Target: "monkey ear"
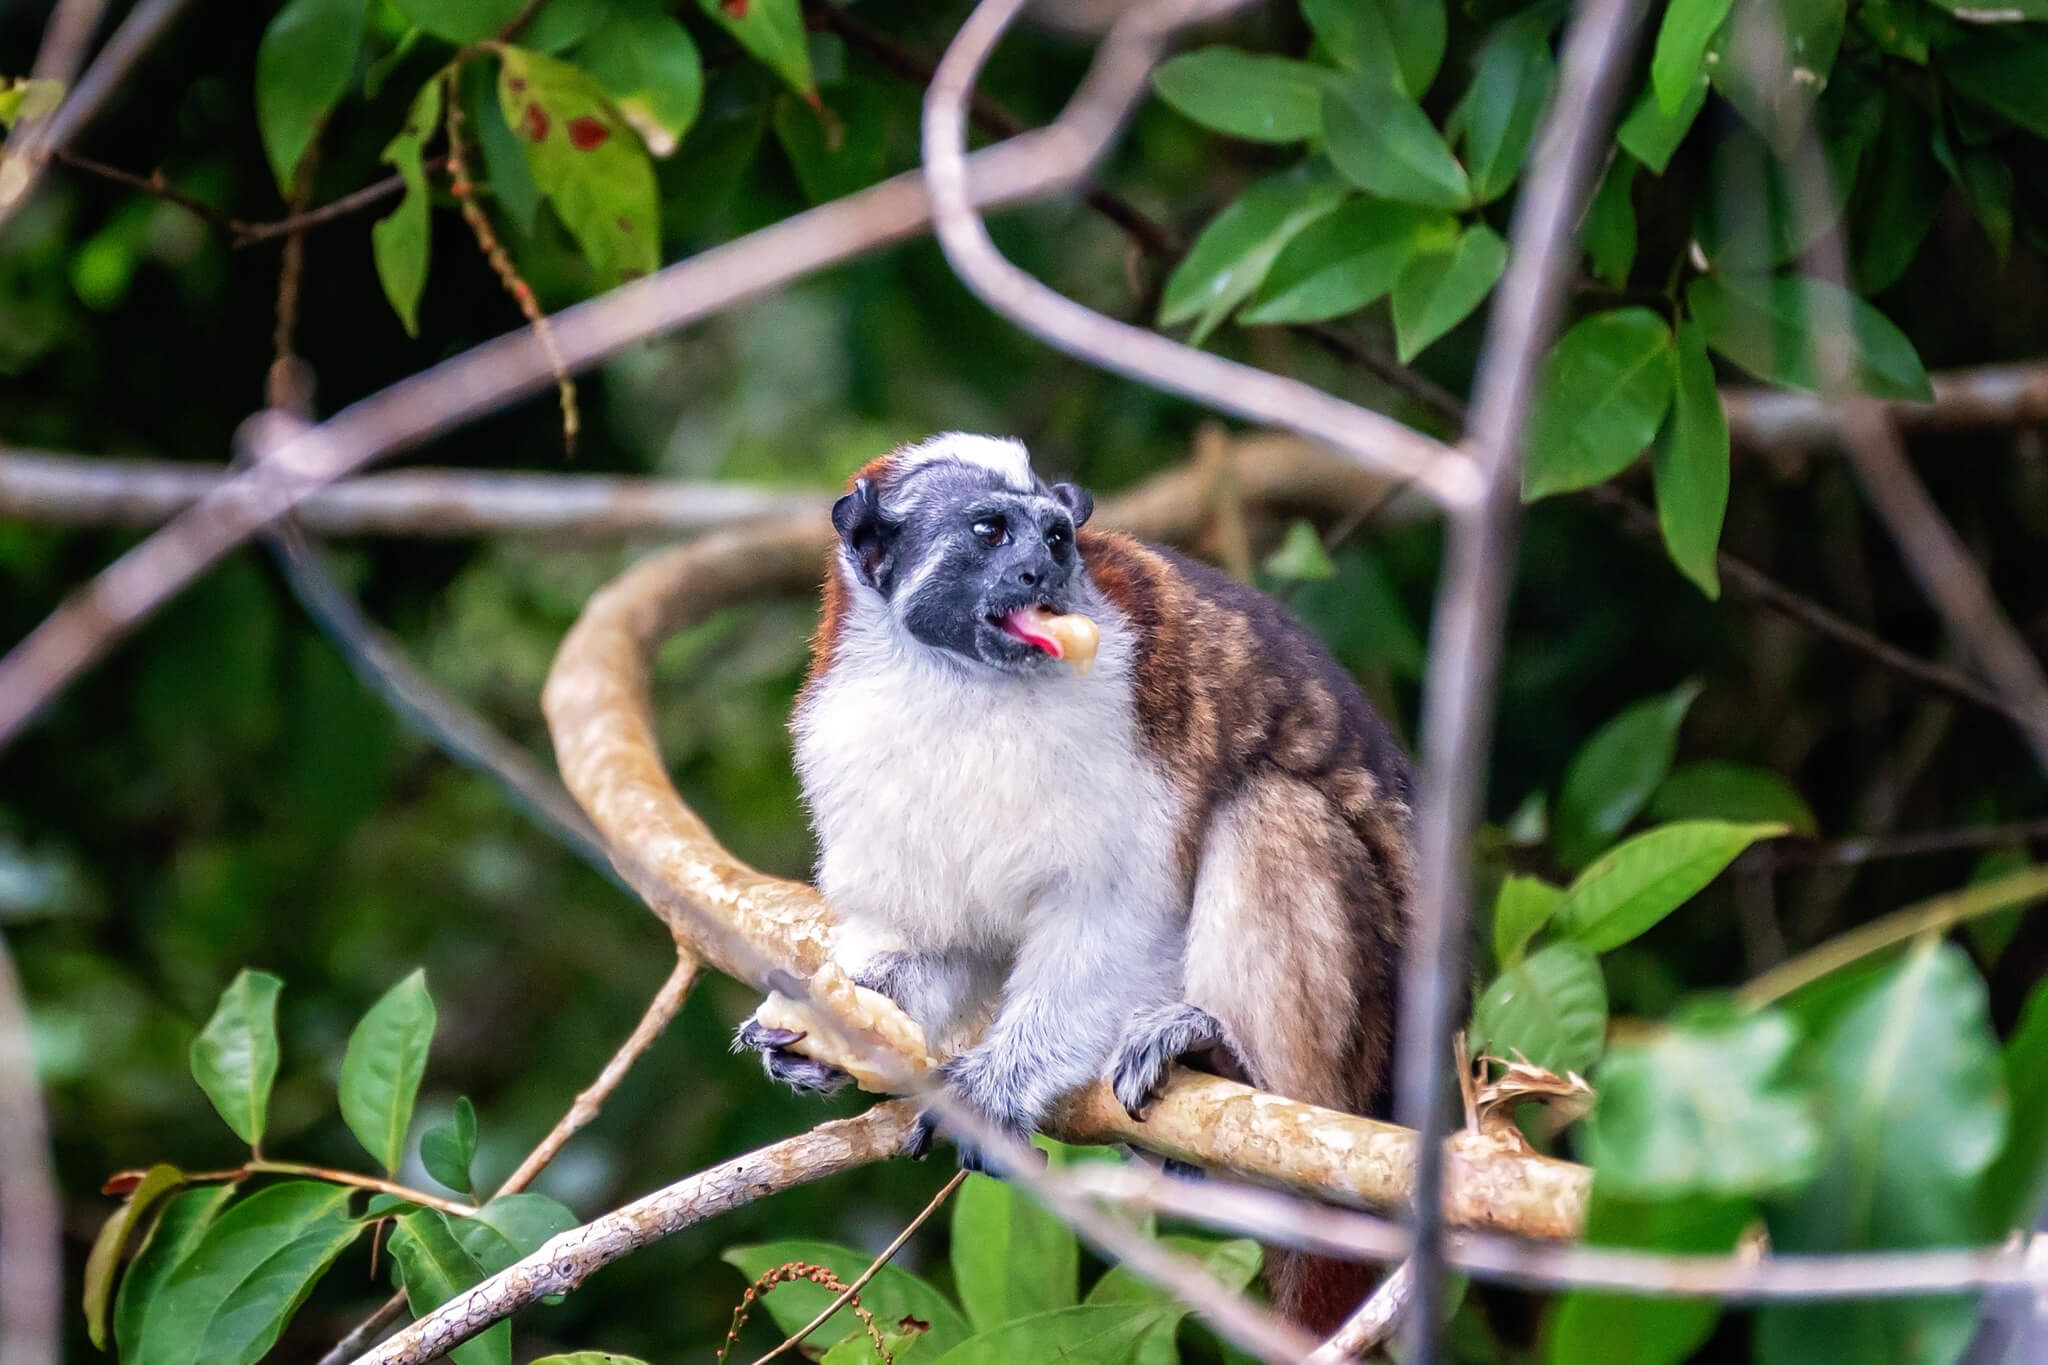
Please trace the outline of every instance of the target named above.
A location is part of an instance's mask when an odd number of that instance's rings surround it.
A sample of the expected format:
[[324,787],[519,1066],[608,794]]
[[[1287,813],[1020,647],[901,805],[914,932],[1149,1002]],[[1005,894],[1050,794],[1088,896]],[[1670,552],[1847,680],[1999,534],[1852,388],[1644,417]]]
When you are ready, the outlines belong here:
[[883,566],[891,533],[896,529],[883,516],[878,495],[871,481],[865,478],[856,480],[853,490],[836,501],[831,512],[832,523],[863,581],[872,587],[881,588]]
[[1092,495],[1077,484],[1064,482],[1051,485],[1050,494],[1068,510],[1076,527],[1084,525],[1092,514],[1094,504]]

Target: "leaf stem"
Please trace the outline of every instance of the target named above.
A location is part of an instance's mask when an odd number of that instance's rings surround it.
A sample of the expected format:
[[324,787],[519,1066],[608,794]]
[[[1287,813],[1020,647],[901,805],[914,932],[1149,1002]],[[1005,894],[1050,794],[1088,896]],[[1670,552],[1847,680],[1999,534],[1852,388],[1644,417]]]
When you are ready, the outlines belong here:
[[392,1195],[457,1217],[472,1217],[479,1211],[476,1206],[411,1188],[383,1178],[344,1170],[294,1162],[253,1158],[244,1169],[251,1173],[300,1175]]
[[1752,1009],[1767,1005],[1857,960],[1922,935],[1941,932],[1959,923],[2048,897],[2048,865],[2035,865],[1996,879],[1933,898],[1902,909],[1825,942],[1756,977],[1736,992],[1737,1003]]

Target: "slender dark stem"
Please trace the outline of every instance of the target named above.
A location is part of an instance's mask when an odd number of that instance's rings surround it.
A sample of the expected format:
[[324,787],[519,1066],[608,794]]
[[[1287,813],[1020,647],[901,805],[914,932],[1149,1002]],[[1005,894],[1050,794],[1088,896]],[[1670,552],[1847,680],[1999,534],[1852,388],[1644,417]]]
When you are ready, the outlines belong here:
[[1812,865],[1849,865],[1908,857],[1993,848],[2048,840],[2048,819],[1827,841],[1779,840],[1768,846],[1768,861],[1773,866]]

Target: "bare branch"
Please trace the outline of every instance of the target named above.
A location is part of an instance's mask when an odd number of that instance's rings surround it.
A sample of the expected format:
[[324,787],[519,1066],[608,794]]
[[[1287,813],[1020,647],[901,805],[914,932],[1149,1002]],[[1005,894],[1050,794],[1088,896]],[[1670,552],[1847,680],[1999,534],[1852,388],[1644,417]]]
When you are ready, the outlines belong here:
[[531,1255],[456,1296],[359,1358],[358,1365],[421,1365],[449,1351],[496,1322],[545,1297],[573,1290],[596,1270],[684,1228],[778,1192],[892,1157],[900,1146],[917,1111],[910,1101],[880,1103],[857,1117],[831,1122],[693,1175],[549,1240]]
[[[1320,389],[1179,344],[1155,332],[1113,320],[1054,291],[1010,263],[996,249],[967,191],[966,122],[969,96],[984,62],[1027,0],[983,0],[956,35],[926,92],[922,147],[934,206],[934,228],[956,274],[990,307],[1065,354],[1227,413],[1322,440],[1377,469],[1411,480],[1449,508],[1470,504],[1479,489],[1475,472],[1466,457],[1386,416],[1336,398]],[[1234,8],[1242,0],[1184,0],[1176,5],[1127,10],[1105,41],[1078,101],[1092,104],[1089,120],[1062,118],[1046,134],[1064,134],[1087,164],[1102,155],[1169,36],[1181,24]]]
[[1419,1134],[1413,1196],[1417,1219],[1412,1263],[1414,1308],[1407,1328],[1411,1361],[1434,1365],[1442,1280],[1442,1194],[1445,1168],[1444,1089],[1451,1068],[1450,1037],[1469,913],[1471,840],[1480,813],[1520,506],[1520,445],[1539,364],[1565,296],[1576,251],[1574,232],[1626,64],[1639,12],[1638,0],[1584,0],[1564,38],[1558,81],[1515,208],[1510,259],[1494,299],[1474,387],[1475,399],[1467,444],[1481,472],[1483,493],[1468,506],[1446,509],[1450,525],[1432,630],[1422,712],[1422,795],[1416,822],[1416,889],[1402,961],[1395,1113]]
[[1408,1308],[1413,1288],[1412,1262],[1403,1261],[1382,1280],[1355,1313],[1306,1361],[1304,1365],[1341,1365],[1348,1360],[1359,1359],[1393,1336]]
[[[1460,1232],[1446,1242],[1446,1262],[1475,1277],[1539,1289],[1587,1288],[1663,1297],[1708,1297],[1740,1303],[1822,1299],[1861,1299],[2013,1287],[2048,1289],[2048,1235],[1969,1249],[1746,1257],[1729,1255],[1643,1252],[1524,1240],[1490,1233]],[[1132,1164],[1082,1163],[1063,1173],[1064,1182],[1096,1197],[1260,1240],[1336,1257],[1392,1264],[1410,1253],[1409,1230],[1390,1220],[1251,1187],[1171,1180]]]
[[[1908,434],[2010,429],[2048,423],[2048,364],[2031,362],[1963,370],[1932,376],[1933,402],[1890,402],[1883,408],[1898,430]],[[1725,388],[1720,392],[1734,444],[1755,449],[1782,450],[1839,448],[1845,444],[1843,415],[1837,402],[1812,394],[1752,387]]]
[[0,936],[0,1365],[57,1365],[62,1337],[59,1325],[62,1299],[61,1205],[56,1185],[26,1003],[4,936]]
[[2041,664],[1998,605],[1978,568],[1911,468],[1897,434],[1881,406],[1865,401],[1843,403],[1840,418],[1852,466],[1921,588],[1992,683],[2003,706],[2044,769],[2048,769],[2048,681]]
[[1770,843],[1767,856],[1770,866],[1817,865],[1849,865],[1900,858],[2034,843],[2048,839],[2048,819],[1823,841],[1783,839]]
[[[0,226],[4,224],[32,193],[52,152],[70,144],[127,76],[134,64],[177,16],[189,0],[140,0],[56,109],[43,120],[22,120],[7,142],[5,162],[0,164]],[[47,30],[43,55],[39,57],[34,74],[69,81],[103,7],[104,0],[62,0]]]

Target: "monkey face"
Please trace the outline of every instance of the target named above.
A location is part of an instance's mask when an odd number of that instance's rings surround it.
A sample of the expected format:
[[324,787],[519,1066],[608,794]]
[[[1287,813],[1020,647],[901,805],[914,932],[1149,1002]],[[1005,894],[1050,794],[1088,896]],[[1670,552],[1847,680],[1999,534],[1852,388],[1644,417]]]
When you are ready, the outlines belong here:
[[881,490],[865,479],[835,505],[833,516],[849,569],[860,582],[883,596],[900,628],[922,645],[1004,672],[1033,675],[1055,665],[1055,648],[1023,613],[1041,606],[1063,615],[1077,608],[1085,581],[1075,536],[1093,508],[1091,495],[1074,485],[1036,483],[1028,492],[982,467],[949,461],[926,464]]

